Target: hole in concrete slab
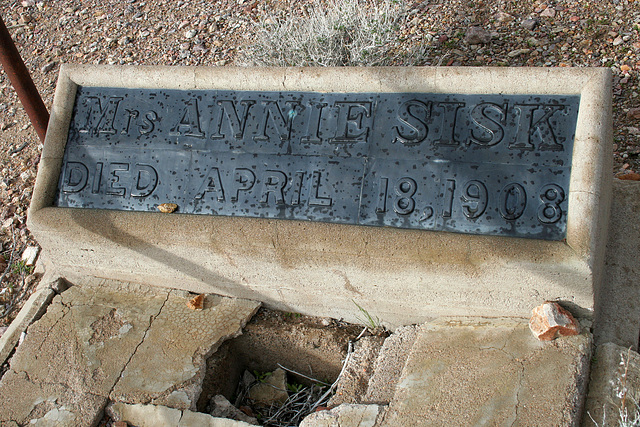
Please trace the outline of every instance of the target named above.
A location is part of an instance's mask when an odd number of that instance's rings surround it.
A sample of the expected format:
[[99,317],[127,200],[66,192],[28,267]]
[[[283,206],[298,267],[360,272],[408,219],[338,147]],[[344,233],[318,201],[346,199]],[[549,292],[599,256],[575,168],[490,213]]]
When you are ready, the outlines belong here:
[[[209,413],[211,409],[210,402],[215,395],[222,395],[237,407],[247,406],[247,400],[241,401],[242,389],[241,379],[246,371],[258,375],[257,382],[264,381],[264,375],[277,369],[279,364],[284,367],[328,384],[332,383],[337,379],[346,356],[349,342],[355,340],[364,327],[333,320],[261,309],[245,327],[242,335],[223,344],[214,355],[209,358],[201,396],[198,402],[198,411]],[[287,383],[290,395],[304,387],[310,387],[313,382],[301,376],[287,372]],[[264,421],[264,415],[260,417],[261,411],[260,404],[243,410]],[[267,423],[263,425],[281,425]]]

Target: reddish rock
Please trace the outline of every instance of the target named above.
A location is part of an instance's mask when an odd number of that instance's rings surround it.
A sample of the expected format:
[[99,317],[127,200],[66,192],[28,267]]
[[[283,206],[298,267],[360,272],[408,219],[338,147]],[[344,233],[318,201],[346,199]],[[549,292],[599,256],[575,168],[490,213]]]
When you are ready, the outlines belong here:
[[636,108],[631,108],[627,113],[627,118],[632,119],[640,119],[640,107],[634,107]]
[[467,32],[465,37],[465,41],[470,45],[485,44],[489,43],[491,41],[492,37],[491,33],[479,27],[470,27]]
[[621,180],[627,180],[636,181],[640,181],[640,174],[636,173],[628,173],[626,174],[618,175],[617,178]]
[[192,299],[187,303],[188,308],[189,308],[193,310],[202,310],[204,307],[204,301],[205,297],[204,294],[199,294],[201,295],[198,295]]
[[570,313],[555,302],[547,301],[544,304],[533,309],[529,325],[532,332],[540,341],[550,341],[560,336],[569,336],[579,334],[579,326],[576,320]]
[[548,17],[552,18],[555,17],[556,13],[556,10],[552,8],[546,8],[545,10],[540,13],[540,16]]

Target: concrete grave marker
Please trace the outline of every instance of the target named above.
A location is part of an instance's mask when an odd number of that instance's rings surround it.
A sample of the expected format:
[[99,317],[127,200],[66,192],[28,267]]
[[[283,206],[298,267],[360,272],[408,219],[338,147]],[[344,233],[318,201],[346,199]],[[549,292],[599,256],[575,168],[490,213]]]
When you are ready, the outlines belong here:
[[[52,264],[64,274],[86,274],[256,299],[280,309],[354,320],[358,312],[353,300],[390,324],[416,323],[438,315],[528,315],[532,307],[547,299],[561,298],[590,309],[599,284],[609,203],[611,159],[610,76],[605,69],[374,68],[278,69],[63,66],[28,222]],[[156,208],[166,202],[179,206],[175,214],[160,214]]]

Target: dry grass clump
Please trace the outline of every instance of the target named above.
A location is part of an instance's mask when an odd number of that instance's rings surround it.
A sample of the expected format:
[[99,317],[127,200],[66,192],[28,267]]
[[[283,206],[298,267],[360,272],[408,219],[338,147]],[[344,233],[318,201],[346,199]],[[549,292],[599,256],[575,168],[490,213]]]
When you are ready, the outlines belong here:
[[[627,358],[621,355],[620,367],[623,368],[621,373],[615,384],[616,388],[616,398],[620,400],[619,413],[619,417],[615,424],[619,427],[640,427],[640,407],[637,402],[633,401],[632,405],[628,405],[627,401],[629,397],[629,390],[627,386],[628,373],[631,350],[630,347],[627,352]],[[612,424],[607,422],[606,407],[601,422],[599,423],[588,413],[587,413],[590,419],[596,427],[603,427]]]
[[398,37],[400,25],[405,15],[406,5],[398,0],[331,0],[326,4],[316,0],[302,16],[287,15],[281,18],[270,16],[257,23],[255,42],[244,49],[242,63],[247,65],[270,66],[377,66],[397,64]]

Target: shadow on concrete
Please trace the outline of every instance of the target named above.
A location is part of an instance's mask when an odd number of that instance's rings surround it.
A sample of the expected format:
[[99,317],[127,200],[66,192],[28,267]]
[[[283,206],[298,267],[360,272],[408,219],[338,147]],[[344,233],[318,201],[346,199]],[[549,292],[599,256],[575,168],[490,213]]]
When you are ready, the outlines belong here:
[[[260,301],[265,305],[285,311],[291,309],[283,301],[275,300],[266,296],[243,284],[220,275],[194,262],[139,238],[113,223],[107,215],[100,215],[102,221],[96,221],[95,217],[86,214],[80,210],[73,210],[71,216],[74,222],[87,231],[100,236],[106,240],[122,246],[141,254],[145,258],[158,262],[186,276],[190,277],[199,283],[212,288],[206,292],[220,294],[226,296]],[[147,285],[171,288],[187,289],[189,286],[178,286],[174,283],[160,282],[141,273],[139,282]],[[131,279],[122,277],[122,272],[113,272],[110,278],[127,281]]]

